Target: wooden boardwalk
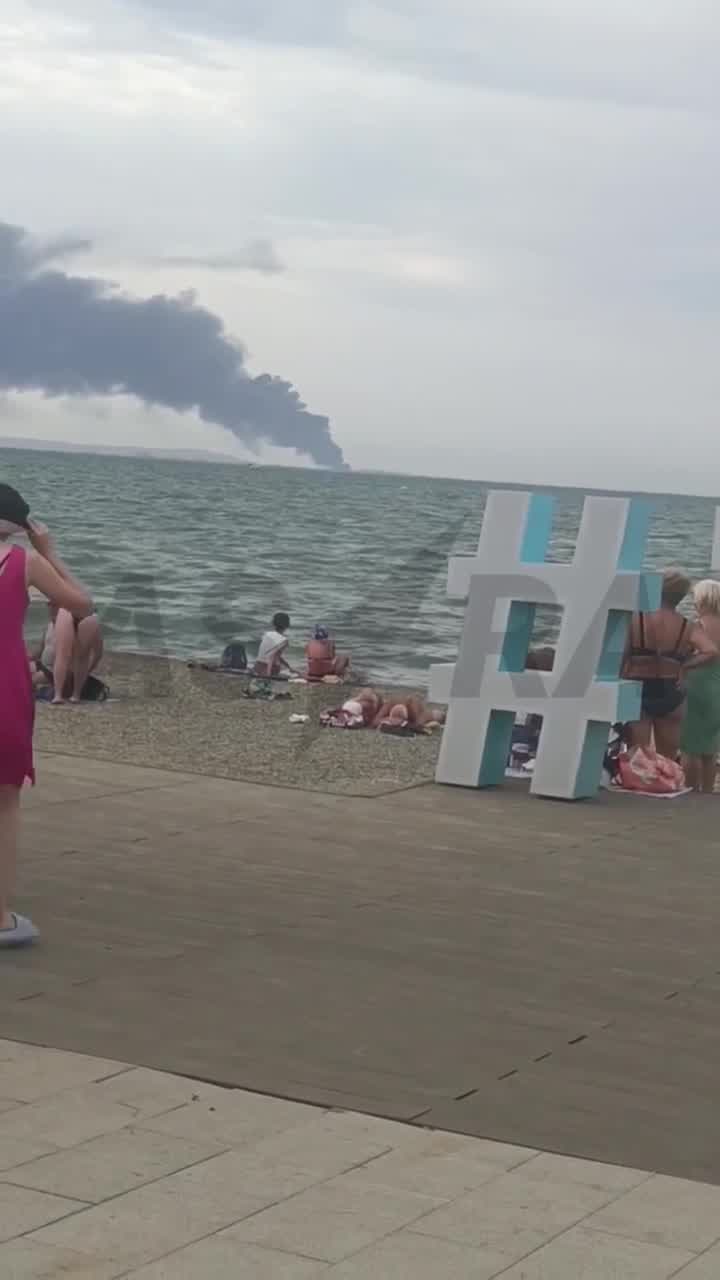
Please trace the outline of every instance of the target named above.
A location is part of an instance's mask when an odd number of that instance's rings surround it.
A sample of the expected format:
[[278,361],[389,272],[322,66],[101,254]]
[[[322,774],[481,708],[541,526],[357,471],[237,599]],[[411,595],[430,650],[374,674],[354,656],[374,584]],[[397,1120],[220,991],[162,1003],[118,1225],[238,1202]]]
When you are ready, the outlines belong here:
[[30,952],[0,955],[0,1035],[117,1059],[331,1106],[347,1107],[515,1143],[720,1183],[720,896],[718,892],[718,801],[696,797],[673,802],[611,797],[581,807],[532,800],[516,790],[486,795],[427,787],[367,801],[162,773],[61,756],[44,756],[39,787],[28,803],[21,902],[43,929],[43,945]]

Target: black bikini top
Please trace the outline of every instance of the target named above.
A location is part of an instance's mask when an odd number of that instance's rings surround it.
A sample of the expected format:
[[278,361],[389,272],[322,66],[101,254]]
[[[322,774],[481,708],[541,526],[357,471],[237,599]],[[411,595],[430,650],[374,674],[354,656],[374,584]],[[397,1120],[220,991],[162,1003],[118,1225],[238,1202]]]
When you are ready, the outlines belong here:
[[648,647],[646,641],[645,614],[641,612],[638,616],[640,635],[640,646],[632,646],[630,653],[631,658],[651,658],[683,664],[688,655],[681,647],[689,627],[687,619],[681,619],[681,627],[673,650],[660,650]]

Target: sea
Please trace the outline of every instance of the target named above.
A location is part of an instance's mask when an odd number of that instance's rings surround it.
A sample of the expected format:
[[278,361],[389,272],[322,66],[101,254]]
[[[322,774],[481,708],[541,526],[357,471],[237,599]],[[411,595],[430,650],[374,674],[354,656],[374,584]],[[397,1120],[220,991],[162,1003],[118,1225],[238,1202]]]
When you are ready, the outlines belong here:
[[[380,682],[424,685],[429,664],[456,658],[464,606],[446,599],[447,557],[476,548],[488,486],[472,481],[132,457],[0,448],[0,479],[17,487],[55,535],[61,554],[93,592],[106,632],[107,644],[114,649],[195,658],[217,658],[228,641],[243,641],[252,657],[259,637],[277,610],[292,616],[291,643],[299,658],[310,629],[322,621],[336,634],[339,649],[352,652],[354,664]],[[654,513],[646,567],[683,566],[694,578],[708,575],[716,505],[714,498],[653,496]],[[584,493],[566,489],[558,491],[551,559],[565,562],[572,558]],[[552,642],[556,619],[549,612],[538,617],[536,642]]]

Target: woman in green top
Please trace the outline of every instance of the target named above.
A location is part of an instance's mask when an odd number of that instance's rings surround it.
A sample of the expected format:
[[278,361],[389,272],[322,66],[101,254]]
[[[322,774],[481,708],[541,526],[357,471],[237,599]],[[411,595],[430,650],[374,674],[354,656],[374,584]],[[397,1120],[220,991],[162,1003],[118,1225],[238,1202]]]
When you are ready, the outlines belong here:
[[[717,756],[720,749],[720,658],[687,672],[686,678],[688,693],[687,712],[683,727],[681,740],[687,784],[697,791],[713,793],[715,785]],[[720,583],[713,580],[704,580],[694,587],[693,598],[700,625],[710,641],[720,650]]]

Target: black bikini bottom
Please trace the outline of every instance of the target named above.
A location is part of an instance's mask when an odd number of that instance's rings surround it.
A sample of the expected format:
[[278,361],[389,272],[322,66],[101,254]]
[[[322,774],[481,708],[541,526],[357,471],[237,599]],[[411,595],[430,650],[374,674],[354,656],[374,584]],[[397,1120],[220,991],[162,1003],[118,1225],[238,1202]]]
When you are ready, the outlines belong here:
[[670,715],[678,709],[686,700],[686,693],[676,680],[670,679],[653,678],[644,680],[642,684],[642,714],[643,718],[652,720],[661,719]]

